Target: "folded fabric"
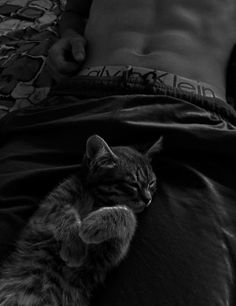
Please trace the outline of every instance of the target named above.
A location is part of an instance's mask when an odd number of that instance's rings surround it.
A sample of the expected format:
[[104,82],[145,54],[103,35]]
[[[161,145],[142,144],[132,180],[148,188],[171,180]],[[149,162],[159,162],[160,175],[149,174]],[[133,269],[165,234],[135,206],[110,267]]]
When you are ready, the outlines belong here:
[[227,106],[220,106],[212,102],[205,106],[187,102],[182,99],[161,95],[120,95],[89,99],[81,99],[66,97],[53,97],[38,106],[13,112],[4,117],[0,122],[0,213],[0,230],[1,261],[6,259],[13,247],[13,243],[25,223],[36,208],[40,200],[65,177],[79,169],[87,138],[93,134],[101,135],[111,145],[131,145],[143,152],[163,134],[164,140],[163,149],[160,154],[154,155],[153,164],[157,176],[158,188],[152,204],[140,217],[136,235],[132,243],[129,254],[122,264],[109,275],[104,285],[96,291],[92,305],[135,306],[171,306],[175,305],[198,306],[233,305],[235,288],[234,280],[235,276],[236,192],[236,114]]

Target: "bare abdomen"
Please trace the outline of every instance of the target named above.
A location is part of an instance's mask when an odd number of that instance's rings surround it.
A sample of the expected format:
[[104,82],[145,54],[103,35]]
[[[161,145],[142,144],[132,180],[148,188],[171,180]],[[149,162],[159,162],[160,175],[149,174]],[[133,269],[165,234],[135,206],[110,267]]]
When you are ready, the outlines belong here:
[[[86,31],[86,36],[88,40],[88,56],[84,66],[111,65],[130,65],[157,69],[178,74],[185,77],[208,83],[219,89],[218,96],[225,96],[225,68],[227,61],[233,42],[230,42],[230,34],[224,34],[232,32],[233,25],[223,20],[220,26],[216,16],[214,18],[217,26],[214,26],[214,20],[209,20],[209,16],[202,14],[199,12],[195,14],[182,6],[174,5],[169,3],[169,7],[165,6],[163,1],[149,0],[139,0],[140,8],[136,5],[134,0],[125,0],[115,1],[113,12],[106,8],[106,0],[94,0],[94,4],[91,10],[90,17]],[[163,6],[158,8],[158,3]],[[206,20],[204,24],[204,17]]]

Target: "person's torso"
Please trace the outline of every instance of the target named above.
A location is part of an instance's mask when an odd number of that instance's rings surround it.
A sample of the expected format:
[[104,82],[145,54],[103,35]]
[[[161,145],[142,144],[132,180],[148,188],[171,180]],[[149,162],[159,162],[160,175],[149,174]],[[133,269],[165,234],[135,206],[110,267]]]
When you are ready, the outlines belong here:
[[236,14],[235,10],[236,4],[234,0],[223,1],[219,0],[179,0],[175,1],[169,0],[117,0],[93,0],[87,25],[85,35],[88,40],[88,56],[84,66],[111,65],[129,65],[153,68],[178,74],[188,78],[199,80],[206,82],[218,88],[224,96],[225,68],[236,37]]

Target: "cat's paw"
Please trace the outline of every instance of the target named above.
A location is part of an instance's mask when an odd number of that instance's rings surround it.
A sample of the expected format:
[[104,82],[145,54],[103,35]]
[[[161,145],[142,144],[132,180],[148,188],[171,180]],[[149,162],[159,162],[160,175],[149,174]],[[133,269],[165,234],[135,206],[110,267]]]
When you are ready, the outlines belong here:
[[66,263],[67,266],[72,267],[76,267],[80,266],[83,259],[86,255],[87,250],[86,246],[79,236],[79,234],[80,226],[74,226],[61,242],[60,256],[62,260]]
[[131,210],[125,206],[115,206],[113,207],[103,207],[89,214],[82,222],[80,229],[80,236],[83,241],[88,244],[98,244],[103,242],[112,238],[123,238],[127,236],[133,235],[135,228],[136,224],[136,220]]

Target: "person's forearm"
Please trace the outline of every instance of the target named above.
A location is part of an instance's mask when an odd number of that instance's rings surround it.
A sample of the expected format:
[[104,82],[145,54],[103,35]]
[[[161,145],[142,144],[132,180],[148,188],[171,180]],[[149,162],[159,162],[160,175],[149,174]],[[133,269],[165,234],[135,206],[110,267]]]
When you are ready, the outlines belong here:
[[68,0],[66,5],[65,10],[59,23],[59,30],[62,37],[64,33],[71,29],[72,29],[79,33],[83,35],[89,13],[89,9],[92,1],[90,0]]

